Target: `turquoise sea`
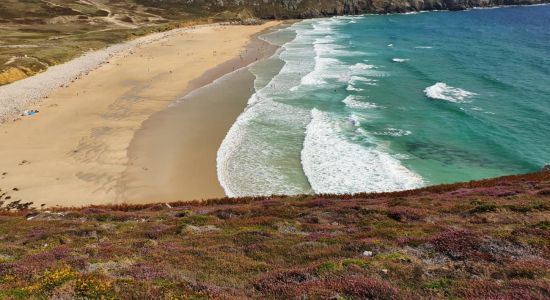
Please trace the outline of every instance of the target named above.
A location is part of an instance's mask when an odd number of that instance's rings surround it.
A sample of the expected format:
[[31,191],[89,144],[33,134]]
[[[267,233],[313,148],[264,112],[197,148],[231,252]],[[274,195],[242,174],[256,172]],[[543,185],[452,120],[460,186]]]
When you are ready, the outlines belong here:
[[527,6],[454,12],[431,12],[411,14],[371,15],[305,20],[261,37],[282,47],[273,57],[249,67],[256,78],[255,93],[249,100],[249,105],[230,130],[218,152],[218,176],[228,196],[311,193],[345,193],[400,190],[423,186],[535,171],[550,162],[550,6]]

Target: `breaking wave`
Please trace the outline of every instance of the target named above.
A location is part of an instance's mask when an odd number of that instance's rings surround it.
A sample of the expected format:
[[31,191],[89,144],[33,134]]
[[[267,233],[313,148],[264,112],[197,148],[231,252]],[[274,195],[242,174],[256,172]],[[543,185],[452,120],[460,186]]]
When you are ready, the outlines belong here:
[[425,95],[430,98],[435,99],[448,101],[458,103],[462,102],[466,102],[468,98],[469,98],[478,94],[458,88],[446,85],[448,84],[440,82],[426,88],[424,91]]
[[303,150],[301,154],[303,169],[315,193],[335,193],[339,194],[348,193],[394,191],[417,188],[423,184],[422,178],[402,165],[400,161],[377,147],[366,147],[347,140],[342,134],[338,123],[331,119],[329,115],[314,108],[311,112],[311,121],[307,127]]

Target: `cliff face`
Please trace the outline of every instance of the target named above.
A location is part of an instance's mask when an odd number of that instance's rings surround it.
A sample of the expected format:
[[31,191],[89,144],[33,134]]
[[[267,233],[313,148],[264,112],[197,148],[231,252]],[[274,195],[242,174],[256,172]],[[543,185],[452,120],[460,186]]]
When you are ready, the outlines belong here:
[[349,15],[371,13],[400,13],[427,10],[462,10],[474,7],[489,7],[505,5],[523,5],[548,3],[550,0],[335,0],[229,0],[137,0],[141,5],[163,8],[171,7],[177,9],[187,10],[191,8],[200,9],[206,11],[241,10],[245,9],[251,12],[256,17],[269,19],[274,18],[280,19],[293,18],[305,18],[340,15]]

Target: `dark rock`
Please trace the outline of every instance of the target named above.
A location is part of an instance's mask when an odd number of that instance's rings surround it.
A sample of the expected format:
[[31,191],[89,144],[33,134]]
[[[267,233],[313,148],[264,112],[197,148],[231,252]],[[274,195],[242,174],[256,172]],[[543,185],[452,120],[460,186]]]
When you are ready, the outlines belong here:
[[198,7],[202,5],[210,11],[226,15],[231,14],[245,16],[243,20],[248,18],[271,19],[296,19],[311,18],[341,15],[354,15],[370,13],[386,14],[391,13],[402,13],[419,11],[442,10],[462,10],[474,7],[488,7],[505,5],[534,4],[548,3],[550,0],[432,0],[428,1],[422,0],[309,0],[237,0],[233,1],[211,0],[137,0],[142,4],[158,8],[170,9],[175,6]]
[[550,165],[545,165],[541,170],[541,172],[550,172]]

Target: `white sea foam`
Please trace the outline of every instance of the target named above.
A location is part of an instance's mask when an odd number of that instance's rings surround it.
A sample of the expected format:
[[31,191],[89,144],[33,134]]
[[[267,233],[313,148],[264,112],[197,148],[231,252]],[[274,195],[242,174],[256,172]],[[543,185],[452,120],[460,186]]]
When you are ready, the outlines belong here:
[[[353,65],[347,63],[345,57],[359,54],[348,50],[343,45],[341,35],[332,33],[339,24],[346,24],[340,20],[332,18],[325,20],[309,20],[296,23],[288,28],[297,32],[294,40],[283,45],[278,55],[285,63],[280,72],[268,82],[256,85],[257,92],[249,99],[249,105],[233,125],[218,150],[217,163],[218,178],[227,195],[232,196],[243,196],[281,194],[300,194],[312,192],[310,181],[316,178],[305,177],[302,161],[313,143],[308,143],[308,147],[303,147],[304,136],[310,133],[302,130],[310,124],[312,114],[309,109],[293,103],[303,103],[305,97],[311,94],[311,88],[320,85],[333,85],[336,80],[338,87],[347,82],[349,90],[360,91],[364,86],[376,84],[376,77],[386,76],[385,72],[366,62]],[[359,110],[341,124],[354,132],[364,121]],[[351,98],[343,103],[357,110],[375,108],[374,104]],[[368,189],[361,185],[343,186],[341,192],[351,192]],[[364,147],[355,144],[351,144],[350,152]],[[384,159],[393,159],[387,154],[379,154]],[[375,148],[365,150],[369,153],[377,153]],[[352,153],[343,153],[343,157],[351,157]],[[342,171],[337,169],[334,176],[339,176]],[[350,142],[343,138],[341,146]],[[388,189],[394,189],[392,184],[388,184]],[[383,190],[381,186],[374,190]]]
[[364,85],[368,85],[373,86],[377,85],[378,80],[362,76],[352,75],[351,75],[348,81],[348,84],[346,90],[349,91],[362,91],[365,89],[357,87],[357,84],[360,83]]
[[329,58],[315,57],[315,69],[309,73],[301,79],[301,85],[312,85],[319,86],[317,85],[327,84],[326,80],[330,78],[337,79],[341,78],[341,75],[336,72],[330,72],[336,66],[341,64],[339,60],[334,58]]
[[348,91],[362,91],[365,89],[355,87],[354,85],[350,84],[346,87],[347,92]]
[[412,156],[408,154],[404,154],[401,153],[393,155],[393,157],[399,160],[407,160],[412,158]]
[[393,58],[392,61],[395,62],[399,63],[408,61],[410,59],[398,58]]
[[412,132],[408,130],[405,130],[396,128],[388,127],[390,128],[385,128],[383,131],[373,132],[374,135],[388,136],[392,136],[396,137],[405,136],[412,134]]
[[312,119],[307,127],[303,150],[301,154],[303,169],[315,193],[348,193],[392,191],[416,188],[422,185],[422,178],[402,165],[399,160],[378,148],[362,146],[347,140],[343,135],[338,124],[325,113],[313,108],[311,112]]
[[430,46],[417,46],[414,48],[419,49],[431,49],[434,47]]
[[[298,165],[294,169],[289,165],[272,164],[273,162],[290,161],[287,156],[294,151],[299,152],[299,146],[287,143],[275,143],[271,138],[280,138],[281,134],[287,134],[294,127],[307,120],[305,113],[291,106],[271,101],[270,99],[263,99],[254,105],[248,108],[237,120],[230,129],[218,150],[217,159],[217,172],[219,180],[227,195],[231,197],[238,196],[249,196],[279,194],[300,194],[310,192],[306,179],[300,180],[302,171]],[[259,127],[258,120],[263,123]]]
[[227,195],[232,196],[247,196],[281,194],[300,194],[312,192],[301,167],[300,161],[301,141],[304,133],[301,129],[307,125],[310,117],[309,111],[290,105],[284,102],[292,102],[295,96],[299,96],[301,92],[292,92],[296,87],[301,85],[300,80],[304,75],[314,70],[316,63],[314,59],[316,55],[312,45],[318,36],[311,31],[311,20],[291,25],[290,30],[296,30],[296,36],[294,40],[283,45],[278,55],[285,63],[280,72],[258,90],[249,100],[249,105],[229,130],[217,153],[217,168],[218,178]]
[[371,109],[379,107],[376,104],[364,101],[364,97],[353,95],[349,95],[342,101],[347,107],[355,109]]
[[349,67],[350,72],[351,70],[351,75],[356,75],[354,76],[360,75],[370,77],[383,77],[388,75],[389,74],[383,71],[377,69],[380,67],[375,66],[375,65],[362,63],[358,63]]
[[[337,26],[345,24],[347,19],[341,18],[332,18],[321,21],[313,21],[313,30],[300,32],[296,40],[306,44],[308,43],[313,44],[314,56],[314,64],[313,69],[300,79],[300,84],[290,90],[294,92],[304,87],[316,87],[326,85],[330,85],[336,82],[341,83],[348,82],[349,86],[349,90],[359,91],[363,89],[354,85],[360,81],[365,84],[375,84],[369,79],[364,76],[375,77],[385,76],[384,72],[376,70],[376,66],[365,63],[359,63],[352,65],[345,63],[346,57],[364,55],[366,53],[359,51],[351,51],[341,42],[345,35],[332,33]],[[302,70],[308,70],[307,67]]]
[[362,70],[367,70],[376,68],[376,66],[369,64],[362,63],[358,63],[354,65],[349,68],[353,71]]
[[426,96],[433,99],[443,100],[458,103],[462,102],[466,102],[468,98],[469,98],[478,94],[458,88],[446,85],[448,84],[440,82],[426,88],[424,91]]
[[341,82],[346,82],[349,78],[351,76],[347,65],[341,61],[338,57],[343,57],[359,55],[362,53],[345,50],[343,46],[337,44],[333,38],[316,38],[312,45],[315,52],[315,62],[314,69],[302,78],[300,82],[302,86],[320,86],[328,83],[327,80],[335,80]]
[[353,75],[352,77],[351,75],[349,82],[348,80],[348,84],[354,85],[359,82],[360,82],[367,85],[373,85],[373,86],[377,84],[378,80],[360,76],[357,76]]
[[351,114],[348,119],[349,119],[350,123],[355,127],[359,127],[361,126],[361,122],[365,119],[364,118],[356,114]]
[[328,37],[317,38],[314,43],[314,45],[317,55],[322,56],[330,55],[331,56],[346,57],[350,57],[362,55],[365,53],[358,51],[351,51],[346,49],[345,46],[339,45],[337,43],[338,41],[331,37],[327,36]]

